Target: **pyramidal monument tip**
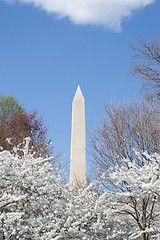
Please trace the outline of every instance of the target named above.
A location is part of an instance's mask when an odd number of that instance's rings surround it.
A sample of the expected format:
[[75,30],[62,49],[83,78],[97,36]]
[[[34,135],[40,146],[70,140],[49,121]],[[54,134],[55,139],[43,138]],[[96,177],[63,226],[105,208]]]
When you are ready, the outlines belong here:
[[75,99],[80,100],[84,100],[84,99],[80,86],[78,85],[75,95],[73,99],[73,102]]

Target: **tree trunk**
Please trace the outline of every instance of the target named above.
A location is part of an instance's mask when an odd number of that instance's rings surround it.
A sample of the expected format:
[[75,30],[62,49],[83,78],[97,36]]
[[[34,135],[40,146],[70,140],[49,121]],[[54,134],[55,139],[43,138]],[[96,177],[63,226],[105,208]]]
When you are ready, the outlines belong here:
[[147,233],[143,233],[143,240],[149,240],[149,234]]

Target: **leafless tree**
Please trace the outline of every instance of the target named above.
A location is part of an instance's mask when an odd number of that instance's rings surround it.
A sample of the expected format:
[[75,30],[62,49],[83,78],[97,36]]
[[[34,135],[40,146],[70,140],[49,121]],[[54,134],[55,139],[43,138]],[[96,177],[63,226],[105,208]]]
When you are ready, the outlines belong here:
[[[94,176],[98,174],[107,173],[110,167],[116,168],[115,167],[117,164],[120,168],[122,165],[122,159],[127,158],[131,161],[136,160],[138,163],[138,165],[142,165],[143,163],[139,161],[135,153],[134,148],[140,152],[148,152],[148,154],[159,152],[160,140],[160,136],[159,123],[157,113],[157,104],[153,102],[151,103],[144,101],[140,101],[142,102],[136,103],[125,104],[121,106],[114,103],[108,104],[105,105],[105,113],[100,125],[94,132],[90,133],[91,153],[91,159],[93,167]],[[116,190],[117,186],[112,181],[111,183],[108,177],[108,181],[105,186],[109,189]]]
[[146,41],[142,38],[138,37],[136,41],[134,43],[130,43],[130,48],[133,52],[133,60],[132,62],[130,74],[141,80],[143,80],[142,87],[144,93],[146,98],[148,99],[152,98],[156,96],[159,101],[160,99],[160,35],[158,35],[156,39],[153,41]]

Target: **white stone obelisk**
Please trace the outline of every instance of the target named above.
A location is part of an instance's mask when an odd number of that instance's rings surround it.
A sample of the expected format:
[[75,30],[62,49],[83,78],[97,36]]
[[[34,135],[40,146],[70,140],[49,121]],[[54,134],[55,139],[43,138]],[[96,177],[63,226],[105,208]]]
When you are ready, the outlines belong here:
[[73,187],[80,186],[85,186],[86,180],[86,156],[85,135],[85,101],[79,85],[78,86],[78,87],[73,100],[72,105],[72,122],[71,143],[71,150],[70,171],[70,182]]

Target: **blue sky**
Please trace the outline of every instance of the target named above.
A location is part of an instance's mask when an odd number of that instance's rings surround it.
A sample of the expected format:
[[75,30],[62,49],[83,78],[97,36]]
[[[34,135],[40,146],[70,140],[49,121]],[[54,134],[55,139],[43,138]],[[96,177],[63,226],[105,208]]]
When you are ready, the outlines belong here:
[[[70,154],[71,122],[71,113],[72,101],[78,84],[79,84],[85,98],[86,104],[86,127],[87,151],[89,150],[88,145],[88,132],[93,131],[102,118],[104,103],[117,98],[117,101],[126,102],[137,97],[140,91],[140,82],[127,78],[131,63],[131,53],[128,48],[129,42],[135,40],[137,36],[141,36],[148,40],[152,40],[159,34],[160,18],[160,0],[115,0],[111,1],[107,0],[73,0],[9,0],[0,0],[0,94],[15,96],[21,104],[21,101],[28,111],[38,110],[39,114],[43,116],[45,123],[48,128],[48,138],[52,138],[55,148],[55,153],[62,153],[64,162],[69,162]],[[89,161],[89,156],[87,153],[87,158]]]

